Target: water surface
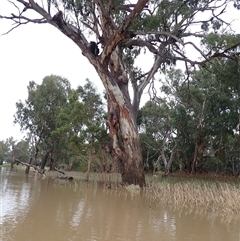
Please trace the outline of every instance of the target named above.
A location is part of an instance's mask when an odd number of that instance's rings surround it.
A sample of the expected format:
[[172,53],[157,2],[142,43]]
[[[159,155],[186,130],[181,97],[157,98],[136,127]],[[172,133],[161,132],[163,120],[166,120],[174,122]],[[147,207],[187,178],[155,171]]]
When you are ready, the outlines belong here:
[[240,224],[237,222],[228,223],[215,216],[204,215],[200,215],[193,213],[175,211],[168,207],[161,207],[161,205],[152,203],[150,200],[142,195],[132,196],[126,191],[104,188],[96,184],[77,181],[72,182],[52,179],[42,179],[31,174],[27,178],[22,171],[18,170],[9,171],[9,168],[0,168],[1,195],[0,226],[1,224],[0,237],[1,241],[93,241],[97,240],[104,241],[193,241],[240,241]]

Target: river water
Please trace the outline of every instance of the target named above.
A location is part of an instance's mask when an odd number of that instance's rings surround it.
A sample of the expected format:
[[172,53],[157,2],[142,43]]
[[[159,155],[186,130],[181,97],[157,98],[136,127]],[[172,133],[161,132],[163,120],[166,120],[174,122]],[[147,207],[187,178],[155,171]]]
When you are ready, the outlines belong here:
[[147,197],[142,195],[132,196],[126,191],[120,190],[103,188],[95,183],[88,184],[84,182],[76,181],[72,182],[47,178],[43,180],[32,175],[26,177],[22,171],[16,169],[12,171],[3,166],[0,170],[1,199],[0,208],[0,241],[93,241],[97,240],[104,241],[195,241],[240,241],[240,224],[237,222],[225,222],[215,216],[198,215],[198,214],[175,211],[167,207],[162,207],[158,204],[151,203]]

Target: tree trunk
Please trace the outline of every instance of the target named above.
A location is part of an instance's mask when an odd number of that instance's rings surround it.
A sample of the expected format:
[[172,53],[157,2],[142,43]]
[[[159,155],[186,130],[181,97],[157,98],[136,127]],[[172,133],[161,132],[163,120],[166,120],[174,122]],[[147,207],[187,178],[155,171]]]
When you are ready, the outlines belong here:
[[18,165],[20,163],[25,166],[28,166],[34,168],[34,170],[35,172],[40,174],[44,177],[45,177],[45,173],[44,175],[45,170],[40,169],[38,166],[32,164],[21,162],[20,160],[16,159],[15,158],[15,163]]
[[205,138],[202,134],[202,130],[204,117],[204,113],[207,99],[208,97],[208,92],[205,97],[203,102],[201,111],[199,115],[199,122],[196,131],[196,136],[195,147],[194,156],[191,167],[191,174],[193,174],[196,172],[196,168],[199,157],[199,155],[203,153],[204,145],[204,138]]
[[27,176],[29,174],[30,166],[32,163],[33,158],[31,157],[28,163],[29,165],[26,166],[25,173]]
[[200,160],[200,157],[202,157],[204,149],[205,142],[205,138],[201,136],[200,130],[198,131],[197,132],[197,139],[195,143],[195,148],[193,161],[191,167],[191,174],[195,174],[196,173],[198,161]]
[[50,156],[50,171],[54,171],[55,169],[56,163],[54,161],[54,155],[51,151]]
[[49,156],[51,152],[51,150],[47,151],[46,153],[43,157],[41,163],[41,170],[44,170],[45,167]]
[[[124,64],[122,63],[121,54],[118,48],[111,55],[112,60],[110,62],[110,74],[108,69],[102,65],[100,66],[94,66],[100,77],[106,90],[108,106],[108,121],[109,133],[111,140],[111,150],[110,152],[116,162],[121,169],[122,181],[124,185],[129,185],[133,184],[141,186],[141,187],[145,185],[145,180],[143,163],[140,139],[136,122],[138,107],[137,105],[133,106],[131,102],[128,90],[128,79],[123,69]],[[107,62],[105,66],[109,66]]]
[[124,146],[128,147],[124,151],[125,160],[123,160],[122,179],[123,184],[127,185],[131,184],[140,185],[141,187],[145,185],[144,169],[143,166],[142,155],[139,138],[137,137],[133,137],[135,138],[129,138],[126,142],[125,140]]
[[123,105],[115,105],[114,106],[112,102],[108,102],[109,113],[108,118],[109,127],[112,144],[112,154],[115,161],[117,161],[121,169],[122,181],[124,185],[129,185],[133,184],[143,186],[145,185],[144,167],[143,166],[142,154],[140,142],[140,138],[138,132],[136,121],[130,106],[128,108],[127,104]]
[[92,161],[92,151],[90,151],[90,153],[88,161],[88,167],[86,173],[85,181],[88,181],[89,179],[89,174],[91,169]]
[[162,147],[161,152],[161,156],[163,160],[164,164],[164,169],[165,167],[164,173],[165,171],[164,176],[166,176],[167,177],[169,173],[172,166],[173,160],[174,160],[173,158],[176,152],[177,146],[176,142],[173,148],[172,147],[171,154],[169,160],[167,160],[167,159],[164,152],[164,147]]

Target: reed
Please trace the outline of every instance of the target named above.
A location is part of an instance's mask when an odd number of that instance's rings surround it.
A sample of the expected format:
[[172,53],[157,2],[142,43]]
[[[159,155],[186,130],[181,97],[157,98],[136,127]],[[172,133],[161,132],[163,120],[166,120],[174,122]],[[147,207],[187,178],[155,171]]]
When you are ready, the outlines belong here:
[[158,203],[162,205],[170,205],[176,208],[182,208],[194,210],[203,209],[208,212],[218,212],[221,216],[230,215],[240,215],[240,188],[238,184],[230,183],[217,182],[197,181],[184,181],[174,182],[164,181],[159,183],[150,183],[143,191],[144,195],[145,195],[153,201]]

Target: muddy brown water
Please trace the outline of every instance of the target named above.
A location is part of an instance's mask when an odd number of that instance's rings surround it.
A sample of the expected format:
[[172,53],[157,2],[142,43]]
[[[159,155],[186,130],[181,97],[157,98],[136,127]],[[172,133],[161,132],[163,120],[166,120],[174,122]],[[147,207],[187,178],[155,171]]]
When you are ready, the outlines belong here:
[[80,181],[72,182],[37,178],[32,175],[26,178],[23,172],[18,170],[10,171],[9,168],[3,167],[0,170],[1,199],[0,208],[0,241],[7,241],[99,241],[191,241],[240,241],[240,226],[239,222],[225,222],[216,216],[198,215],[198,214],[175,211],[168,207],[161,207],[161,205],[153,203],[144,195],[131,196],[127,191],[121,190],[112,190],[101,187],[95,183],[88,184]]

